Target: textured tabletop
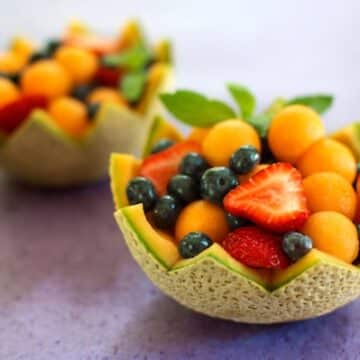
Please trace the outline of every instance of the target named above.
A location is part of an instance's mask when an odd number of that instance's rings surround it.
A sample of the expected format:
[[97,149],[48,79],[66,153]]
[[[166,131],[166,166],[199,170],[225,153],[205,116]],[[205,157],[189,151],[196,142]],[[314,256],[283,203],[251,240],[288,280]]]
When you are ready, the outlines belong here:
[[360,359],[360,301],[335,313],[316,320],[291,324],[271,326],[252,326],[215,320],[190,312],[163,295],[148,281],[129,255],[112,217],[112,205],[107,182],[83,189],[61,192],[37,191],[14,186],[2,180],[0,193],[0,360],[35,359],[77,359],[122,359],[172,360],[183,359],[293,359]]

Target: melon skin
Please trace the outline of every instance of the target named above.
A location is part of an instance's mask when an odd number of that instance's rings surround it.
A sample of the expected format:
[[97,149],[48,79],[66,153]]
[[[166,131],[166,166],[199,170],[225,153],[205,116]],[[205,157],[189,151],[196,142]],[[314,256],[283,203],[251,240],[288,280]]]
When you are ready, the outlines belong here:
[[133,111],[115,104],[103,104],[96,118],[95,123],[91,131],[79,140],[74,140],[55,125],[47,113],[39,110],[33,112],[30,117],[12,134],[5,138],[0,135],[0,167],[11,177],[18,181],[35,186],[57,188],[73,187],[97,181],[107,176],[109,163],[109,155],[113,152],[124,152],[141,156],[147,143],[148,136],[151,131],[155,117],[165,112],[157,96],[160,92],[172,90],[174,82],[172,66],[163,63],[156,65],[156,82],[142,98],[143,106],[137,111]]
[[[360,268],[346,263],[315,249],[287,269],[272,273],[265,271],[256,271],[236,261],[218,244],[214,244],[208,249],[192,259],[177,260],[175,243],[172,248],[167,239],[154,234],[155,230],[147,220],[141,204],[129,206],[125,194],[125,190],[128,180],[136,174],[139,161],[132,156],[121,154],[113,154],[111,161],[111,178],[116,210],[115,217],[127,245],[133,257],[151,281],[166,294],[182,305],[192,310],[212,317],[246,323],[268,324],[295,321],[313,318],[329,313],[351,302],[360,296]],[[166,251],[162,251],[161,241],[166,245]]]

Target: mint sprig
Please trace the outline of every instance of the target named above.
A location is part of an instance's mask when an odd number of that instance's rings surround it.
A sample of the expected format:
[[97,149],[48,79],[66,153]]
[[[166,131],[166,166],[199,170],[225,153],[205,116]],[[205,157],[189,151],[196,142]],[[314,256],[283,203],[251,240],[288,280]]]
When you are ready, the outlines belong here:
[[210,99],[196,92],[187,90],[179,90],[174,93],[165,93],[160,95],[161,100],[169,112],[173,114],[176,118],[189,125],[199,127],[209,127],[219,122],[236,116],[235,112],[226,104],[221,101]]
[[136,71],[125,74],[121,80],[119,87],[122,95],[130,102],[134,102],[138,101],[143,93],[145,87],[147,76],[145,71]]
[[244,86],[237,84],[231,83],[227,85],[227,86],[230,93],[240,109],[240,113],[243,119],[247,119],[252,116],[255,110],[256,106],[256,98],[249,89]]
[[317,112],[320,114],[322,114],[328,110],[331,106],[333,102],[333,96],[326,94],[314,94],[316,95],[311,95],[295,97],[287,101],[287,105],[294,104],[300,104],[308,106],[312,108]]

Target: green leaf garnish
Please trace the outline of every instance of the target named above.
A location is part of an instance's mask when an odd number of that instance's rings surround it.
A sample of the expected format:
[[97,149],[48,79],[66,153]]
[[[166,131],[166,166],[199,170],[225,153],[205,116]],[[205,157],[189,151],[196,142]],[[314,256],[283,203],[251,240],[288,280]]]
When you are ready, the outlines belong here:
[[202,95],[196,92],[185,90],[179,90],[174,93],[167,93],[159,95],[161,100],[169,112],[173,114],[176,118],[189,125],[199,127],[209,127],[219,122],[236,116],[235,112],[226,104],[220,101],[209,99]]
[[313,95],[296,97],[287,101],[287,105],[294,104],[300,104],[308,106],[312,108],[320,114],[321,114],[325,112],[329,109],[333,102],[333,96],[325,94],[317,94]]
[[108,67],[122,67],[131,70],[138,70],[144,68],[147,63],[151,60],[151,54],[149,50],[142,44],[138,44],[128,50],[122,52],[118,54],[113,54],[105,56],[102,60],[103,64]]
[[252,116],[255,110],[256,106],[256,101],[255,97],[249,89],[241,85],[230,83],[227,87],[233,98],[236,102],[241,112],[243,119],[247,119]]
[[142,71],[138,71],[136,72],[132,72],[125,75],[122,79],[120,85],[120,90],[123,96],[130,102],[135,102],[139,100],[142,94],[145,87],[147,77],[146,72]]
[[256,115],[252,116],[246,120],[247,122],[255,128],[259,135],[259,136],[263,138],[266,137],[273,115],[269,113],[261,113]]

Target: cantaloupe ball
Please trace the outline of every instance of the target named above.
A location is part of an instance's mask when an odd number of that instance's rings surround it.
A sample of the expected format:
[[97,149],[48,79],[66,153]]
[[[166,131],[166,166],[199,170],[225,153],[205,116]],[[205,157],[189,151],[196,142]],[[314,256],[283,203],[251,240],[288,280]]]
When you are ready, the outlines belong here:
[[25,37],[19,36],[12,39],[10,47],[12,52],[20,56],[24,59],[28,59],[31,55],[36,49],[36,47],[34,43],[27,38]]
[[59,63],[54,60],[42,60],[32,64],[26,68],[21,79],[21,88],[25,94],[40,95],[46,96],[47,98],[51,99],[69,94],[72,84],[71,79],[68,73]]
[[26,62],[26,59],[22,56],[19,55],[14,52],[8,51],[10,52],[1,53],[0,56],[0,72],[9,73],[16,73],[20,71],[24,66]]
[[352,263],[357,258],[359,250],[359,241],[356,226],[345,216],[339,213],[332,211],[321,211],[311,215],[303,227],[301,231],[312,239],[314,247],[322,251],[340,259],[348,263]]
[[303,105],[291,105],[282,110],[272,119],[268,134],[268,142],[272,152],[278,160],[294,164],[308,148],[308,147],[321,138],[325,136],[325,129],[320,117],[315,111],[308,107]]
[[72,79],[75,84],[82,84],[90,81],[93,77],[97,69],[98,64],[98,60],[96,56],[91,52],[84,49],[68,46],[62,46],[56,51],[55,56],[55,60],[59,62],[67,71],[70,75]]
[[229,231],[225,213],[220,207],[204,200],[199,200],[189,204],[183,209],[178,218],[175,228],[175,237],[177,241],[181,241],[184,236],[191,232],[201,232],[207,235],[213,242],[221,242]]
[[86,100],[90,103],[97,103],[108,102],[117,104],[127,106],[127,102],[123,96],[116,90],[108,87],[98,87],[92,91]]
[[253,145],[257,150],[261,151],[261,141],[255,129],[247,123],[238,119],[230,119],[216,124],[209,132],[203,141],[202,146],[202,153],[211,166],[229,166],[229,160],[232,154],[242,146],[247,145]]
[[333,211],[341,213],[351,219],[353,219],[355,214],[357,203],[357,197],[355,191],[350,183],[345,178],[338,174],[330,172],[319,172],[306,177],[303,182],[303,185],[308,207],[311,212],[328,211]]
[[0,108],[18,99],[20,95],[19,89],[17,87],[13,82],[5,78],[0,77]]
[[351,151],[343,144],[335,140],[328,138],[324,138],[311,145],[301,157],[296,164],[301,173],[305,177],[318,172],[334,172],[344,177],[348,182],[352,184],[355,178],[357,171],[355,158]]
[[89,123],[87,119],[87,113],[86,106],[81,102],[73,98],[69,97],[61,97],[52,101],[49,106],[48,111],[49,113],[60,128],[61,128],[68,134],[76,137],[80,136],[87,130]]
[[188,136],[188,140],[190,140],[198,142],[200,144],[202,144],[205,138],[208,134],[210,130],[210,128],[201,128],[195,127],[194,129],[193,127]]

